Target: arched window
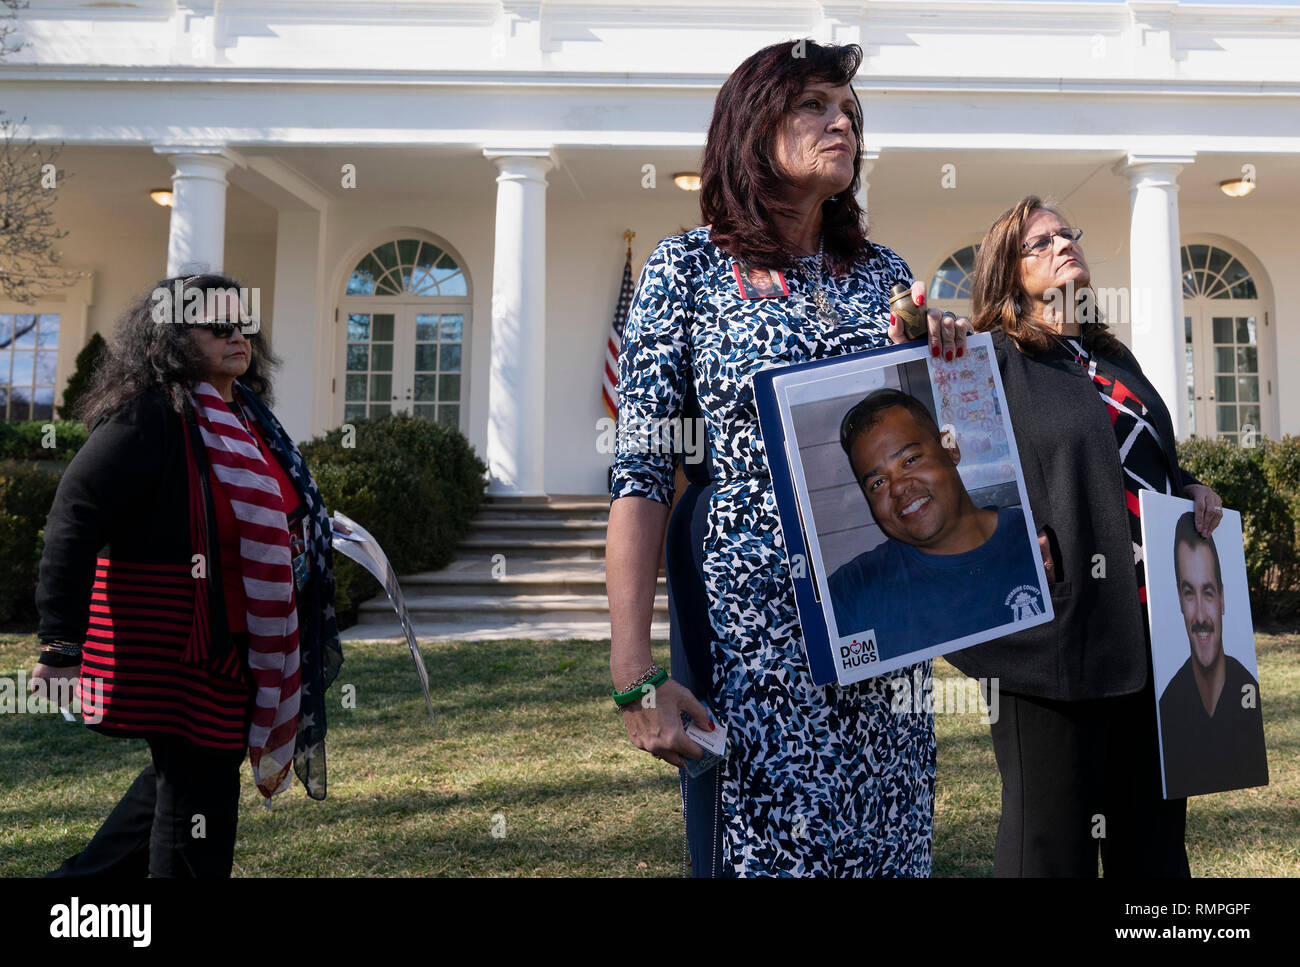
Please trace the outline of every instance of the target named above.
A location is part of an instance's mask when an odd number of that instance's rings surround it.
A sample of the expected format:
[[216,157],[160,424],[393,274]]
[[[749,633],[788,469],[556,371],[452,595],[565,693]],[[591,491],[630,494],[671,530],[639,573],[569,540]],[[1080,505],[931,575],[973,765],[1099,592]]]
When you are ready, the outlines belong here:
[[384,243],[374,249],[360,260],[350,274],[347,290],[348,296],[467,296],[467,286],[463,271],[453,257],[432,243],[415,239],[402,239]]
[[367,253],[351,268],[340,308],[343,322],[342,415],[344,420],[378,417],[394,412],[410,413],[462,430],[466,394],[465,359],[471,305],[467,277],[457,258],[434,242],[408,237],[384,242]]
[[1233,255],[1210,244],[1192,244],[1182,246],[1183,298],[1238,299],[1258,299],[1256,287],[1247,269]]
[[937,300],[970,300],[972,296],[971,285],[975,259],[979,247],[977,243],[965,247],[951,254],[942,262],[931,280],[927,298]]

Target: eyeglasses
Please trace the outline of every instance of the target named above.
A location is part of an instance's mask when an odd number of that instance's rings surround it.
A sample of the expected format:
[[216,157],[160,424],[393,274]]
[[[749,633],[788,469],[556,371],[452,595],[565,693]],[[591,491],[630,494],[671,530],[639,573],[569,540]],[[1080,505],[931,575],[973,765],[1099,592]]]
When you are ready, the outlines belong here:
[[1052,242],[1053,237],[1059,236],[1070,241],[1077,241],[1083,235],[1083,229],[1064,227],[1053,232],[1032,237],[1026,240],[1021,246],[1020,250],[1022,255],[1032,254],[1036,255],[1042,253]]

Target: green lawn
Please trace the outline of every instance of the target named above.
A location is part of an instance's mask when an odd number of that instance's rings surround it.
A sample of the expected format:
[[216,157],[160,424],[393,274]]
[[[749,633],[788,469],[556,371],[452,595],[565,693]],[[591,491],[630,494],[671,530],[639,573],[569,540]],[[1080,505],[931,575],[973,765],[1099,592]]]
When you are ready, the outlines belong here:
[[[329,799],[311,802],[298,786],[265,810],[249,780],[244,783],[235,876],[594,876],[680,876],[683,840],[676,771],[632,748],[607,699],[607,642],[511,642],[430,644],[423,646],[433,685],[436,719],[429,722],[405,645],[378,643],[345,644],[346,665],[330,696],[337,702],[341,683],[355,685],[356,709],[336,709],[329,723]],[[49,714],[0,714],[0,876],[38,875],[83,846],[149,757],[143,742],[108,739]],[[1272,786],[1191,800],[1187,846],[1196,876],[1300,876],[1300,666],[1300,636],[1257,637]],[[999,808],[998,781],[986,724],[969,714],[937,716],[939,755],[933,872],[945,876],[989,876]],[[0,677],[29,668],[36,649],[31,636],[0,635]],[[940,660],[937,676],[959,674]],[[666,664],[666,646],[655,657]]]

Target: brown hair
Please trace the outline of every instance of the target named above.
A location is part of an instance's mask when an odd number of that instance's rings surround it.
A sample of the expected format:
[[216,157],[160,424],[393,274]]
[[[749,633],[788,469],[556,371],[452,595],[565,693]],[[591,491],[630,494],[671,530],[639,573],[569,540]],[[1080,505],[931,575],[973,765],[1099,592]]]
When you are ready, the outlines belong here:
[[1189,511],[1179,517],[1175,527],[1174,542],[1174,566],[1176,580],[1181,584],[1182,576],[1179,568],[1177,551],[1180,544],[1188,546],[1193,552],[1200,546],[1208,545],[1214,557],[1216,583],[1221,592],[1223,588],[1222,573],[1218,551],[1212,535],[1202,536],[1195,528],[1195,512]]
[[[712,242],[739,259],[762,267],[782,267],[793,263],[799,254],[785,242],[774,221],[774,214],[794,216],[798,210],[780,200],[784,181],[773,160],[774,143],[793,100],[809,81],[822,81],[837,86],[851,83],[864,57],[859,45],[821,45],[810,39],[773,44],[748,57],[726,80],[717,97],[702,159],[700,197],[702,224],[710,224]],[[861,103],[854,92],[857,113],[852,122],[855,144],[852,181],[847,188],[822,204],[822,215],[827,259],[844,267],[858,260],[868,243],[862,225],[863,212],[856,200],[863,144]]]
[[[1031,355],[1044,351],[1054,344],[1052,330],[1031,320],[1027,313],[1021,312],[1028,300],[1020,281],[1022,241],[1025,227],[1035,211],[1046,210],[1065,220],[1058,210],[1035,195],[1025,197],[997,218],[986,234],[977,251],[972,279],[972,313],[974,330],[980,332],[1000,329],[1013,340],[1021,352]],[[1110,355],[1122,354],[1123,346],[1102,320],[1095,291],[1090,284],[1075,289],[1076,306],[1085,293],[1092,299],[1092,319],[1082,323],[1082,342],[1086,348]]]

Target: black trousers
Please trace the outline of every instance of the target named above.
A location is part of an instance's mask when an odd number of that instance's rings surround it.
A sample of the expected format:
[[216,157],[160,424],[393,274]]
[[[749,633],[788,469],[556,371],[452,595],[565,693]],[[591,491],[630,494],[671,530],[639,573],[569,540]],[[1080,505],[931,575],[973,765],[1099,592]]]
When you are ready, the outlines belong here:
[[1096,877],[1099,852],[1105,877],[1190,877],[1185,844],[1186,799],[1164,800],[1162,794],[1156,715],[1150,675],[1145,689],[1132,695],[1098,700],[1057,701],[1001,692],[998,719],[990,726],[1002,783],[1002,813],[996,839],[993,875],[1001,877]]
[[156,737],[148,740],[153,762],[137,778],[86,847],[47,876],[56,877],[108,876],[113,877],[229,878],[232,869],[240,789],[239,772],[247,750],[218,750],[203,748],[180,738]]

